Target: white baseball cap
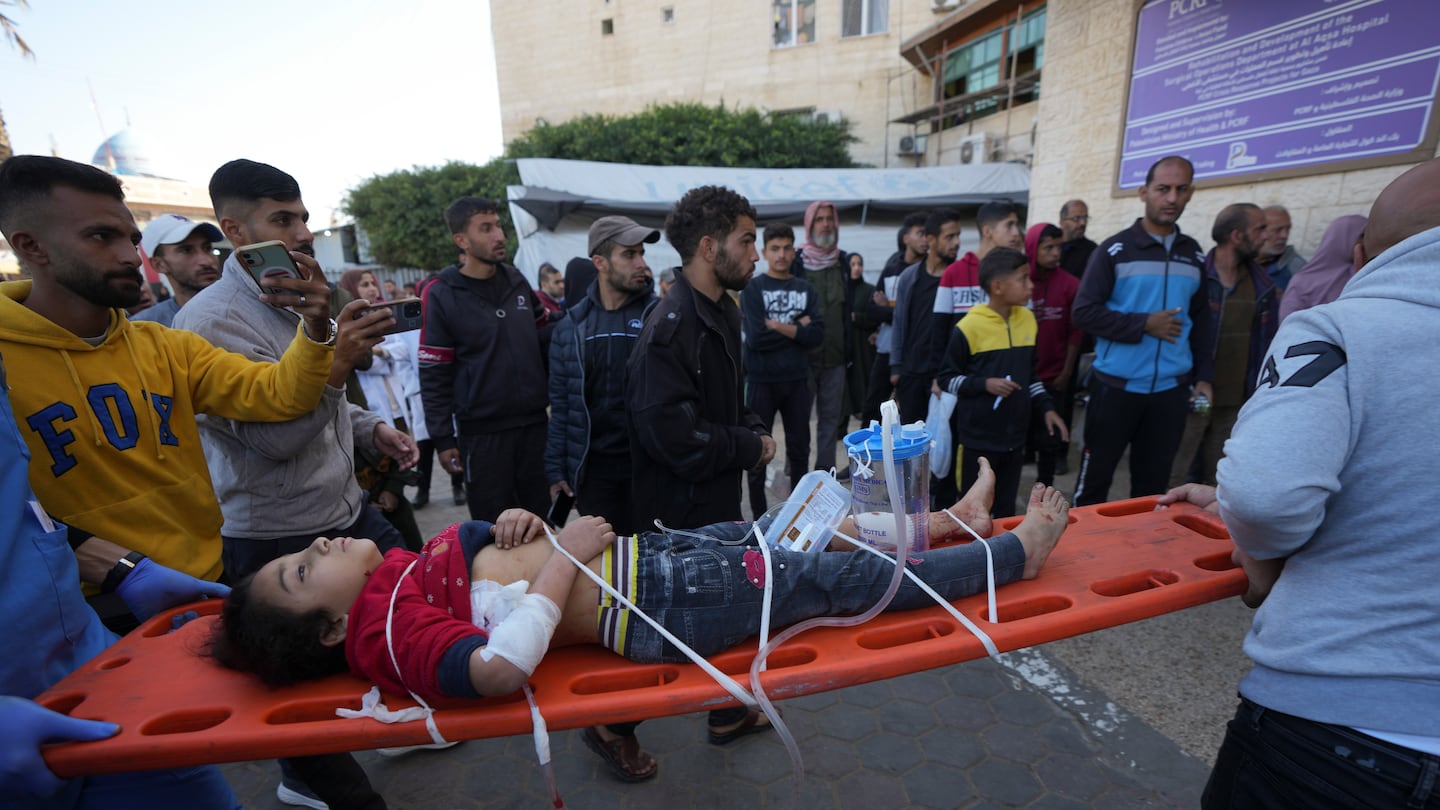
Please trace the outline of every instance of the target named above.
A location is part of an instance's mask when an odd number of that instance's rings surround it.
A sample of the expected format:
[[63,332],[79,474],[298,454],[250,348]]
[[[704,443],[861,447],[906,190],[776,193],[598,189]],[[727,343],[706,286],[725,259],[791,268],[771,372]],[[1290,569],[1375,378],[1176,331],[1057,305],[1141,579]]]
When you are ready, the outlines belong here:
[[200,230],[211,243],[223,241],[224,237],[221,231],[215,226],[209,223],[195,221],[181,215],[173,214],[162,214],[149,222],[142,233],[141,246],[147,256],[153,256],[158,246],[179,243],[190,237],[195,231]]

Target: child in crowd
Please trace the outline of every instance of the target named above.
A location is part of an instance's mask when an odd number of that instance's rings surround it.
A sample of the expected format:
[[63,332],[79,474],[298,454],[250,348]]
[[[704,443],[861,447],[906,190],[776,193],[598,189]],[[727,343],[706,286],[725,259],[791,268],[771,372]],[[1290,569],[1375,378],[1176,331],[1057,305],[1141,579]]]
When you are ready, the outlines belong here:
[[[739,295],[744,337],[743,363],[746,385],[746,404],[763,422],[765,429],[772,432],[777,411],[783,421],[789,486],[793,486],[809,470],[810,418],[814,397],[810,384],[810,351],[821,344],[825,327],[818,295],[810,282],[791,273],[795,258],[794,230],[782,224],[765,227],[763,234],[767,273],[754,277]],[[767,469],[748,470],[748,489],[752,516],[757,518],[768,509],[765,492]]]
[[940,386],[958,398],[952,423],[955,427],[957,480],[961,489],[972,485],[980,475],[980,458],[988,459],[996,477],[995,517],[1013,516],[1033,398],[1043,411],[1046,428],[1068,442],[1068,428],[1055,412],[1050,395],[1035,376],[1037,321],[1028,308],[1032,290],[1029,265],[1025,255],[1009,247],[996,247],[979,262],[979,282],[989,302],[975,305],[960,321],[949,337],[945,360],[937,379]]
[[[1031,307],[1037,323],[1036,350],[1036,377],[1045,387],[1055,405],[1055,412],[1068,427],[1071,421],[1074,394],[1072,384],[1083,334],[1072,324],[1071,313],[1079,285],[1078,279],[1063,271],[1060,266],[1063,231],[1053,224],[1039,223],[1030,227],[1025,236],[1026,251],[1033,285]],[[1033,415],[1029,439],[1037,457],[1037,482],[1053,485],[1055,475],[1067,473],[1068,443],[1062,441],[1044,422],[1044,413],[1037,410]]]
[[[392,693],[413,692],[427,699],[507,694],[522,686],[549,647],[596,642],[638,663],[686,661],[669,642],[598,588],[548,542],[529,542],[544,535],[541,519],[518,508],[502,513],[494,525],[476,520],[453,528],[430,541],[420,555],[399,548],[382,555],[368,539],[318,539],[309,549],[273,561],[237,585],[226,603],[209,652],[224,666],[255,673],[272,686],[348,670]],[[748,523],[724,523],[673,536],[654,532],[618,538],[601,518],[589,517],[570,522],[559,535],[560,544],[700,654],[709,657],[758,633],[765,572],[761,552],[753,545],[735,545],[751,529]],[[858,613],[876,603],[894,575],[890,564],[868,553],[800,553],[774,549],[772,624],[777,628],[817,616]],[[1037,576],[1067,524],[1068,503],[1055,489],[1035,487],[1024,522],[990,541],[998,583]],[[912,568],[946,599],[957,599],[985,588],[986,551],[976,542],[915,553]],[[983,464],[978,482],[951,510],[982,535],[990,533],[994,478]],[[922,608],[931,600],[907,580],[889,607],[892,611]],[[958,537],[961,529],[943,512],[930,513],[932,538]],[[391,624],[395,664],[386,643],[387,624]],[[839,531],[855,536],[848,518]],[[505,588],[511,599],[495,596]]]

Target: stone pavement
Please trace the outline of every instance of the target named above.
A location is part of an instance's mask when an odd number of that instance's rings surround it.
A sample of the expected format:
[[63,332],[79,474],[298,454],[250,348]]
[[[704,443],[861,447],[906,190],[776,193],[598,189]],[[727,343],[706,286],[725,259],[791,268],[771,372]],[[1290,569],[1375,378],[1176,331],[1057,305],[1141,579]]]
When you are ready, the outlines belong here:
[[[1246,617],[1227,606],[1219,623],[1202,608],[1174,615],[1154,631],[1142,623],[1037,648],[846,689],[788,700],[780,704],[803,757],[805,777],[793,806],[794,771],[784,746],[771,734],[752,735],[723,748],[707,744],[703,713],[646,721],[637,731],[644,746],[658,757],[661,770],[655,780],[630,786],[616,781],[573,731],[551,732],[555,775],[568,808],[862,808],[1041,808],[1196,808],[1209,768],[1208,758],[1233,702],[1236,677],[1227,670],[1211,672],[1207,658],[1229,663],[1239,657],[1238,624]],[[420,751],[392,759],[363,751],[356,755],[393,810],[463,808],[539,808],[551,806],[529,736],[468,741],[447,751]],[[273,761],[224,765],[225,772],[245,806],[257,810],[285,808],[274,796],[279,770]],[[436,474],[430,504],[416,515],[426,537],[469,515],[451,502],[447,477]],[[1163,655],[1196,622],[1223,625],[1212,654]],[[1155,711],[1147,698],[1161,692],[1179,693],[1179,704],[1203,703],[1198,717],[1175,717],[1175,709]],[[1122,462],[1111,497],[1128,495],[1128,476]],[[1200,744],[1179,745],[1193,728],[1202,732]],[[1073,491],[1074,474],[1058,480],[1065,492]],[[1208,702],[1188,700],[1201,692]],[[1145,662],[1126,660],[1132,652]]]

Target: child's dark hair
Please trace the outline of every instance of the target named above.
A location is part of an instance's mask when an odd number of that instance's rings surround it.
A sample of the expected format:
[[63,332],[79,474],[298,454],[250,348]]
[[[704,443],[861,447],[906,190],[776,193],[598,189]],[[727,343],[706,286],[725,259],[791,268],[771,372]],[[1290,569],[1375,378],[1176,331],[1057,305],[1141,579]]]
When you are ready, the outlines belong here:
[[1055,225],[1047,223],[1042,229],[1037,239],[1037,246],[1040,241],[1048,239],[1063,239],[1064,235],[1062,229]]
[[777,223],[766,226],[763,232],[762,245],[767,245],[772,241],[778,239],[787,239],[794,244],[795,238],[794,229],[789,225],[782,223]]
[[1028,266],[1028,261],[1023,253],[1012,248],[1004,247],[998,247],[991,250],[979,263],[978,280],[981,287],[988,296],[991,292],[991,286],[993,282],[1011,274],[1021,267]]
[[235,585],[225,600],[219,621],[215,624],[206,653],[225,667],[257,675],[267,686],[276,687],[319,678],[345,671],[347,667],[343,644],[328,646],[321,643],[322,633],[333,621],[321,608],[298,614],[253,601],[252,588],[254,578],[253,573]]

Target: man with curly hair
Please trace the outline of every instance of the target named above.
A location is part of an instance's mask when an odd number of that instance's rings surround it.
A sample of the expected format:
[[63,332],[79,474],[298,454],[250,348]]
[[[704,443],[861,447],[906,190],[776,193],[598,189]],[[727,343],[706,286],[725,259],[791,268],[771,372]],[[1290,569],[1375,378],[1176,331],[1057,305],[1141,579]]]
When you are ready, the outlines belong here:
[[651,311],[628,365],[628,397],[636,514],[654,514],[670,528],[693,528],[717,522],[741,519],[741,472],[765,466],[775,453],[775,444],[759,417],[744,405],[739,308],[727,292],[745,289],[757,262],[755,211],[746,198],[724,187],[706,186],[690,190],[667,216],[665,236],[681,257],[683,269],[667,297]]

